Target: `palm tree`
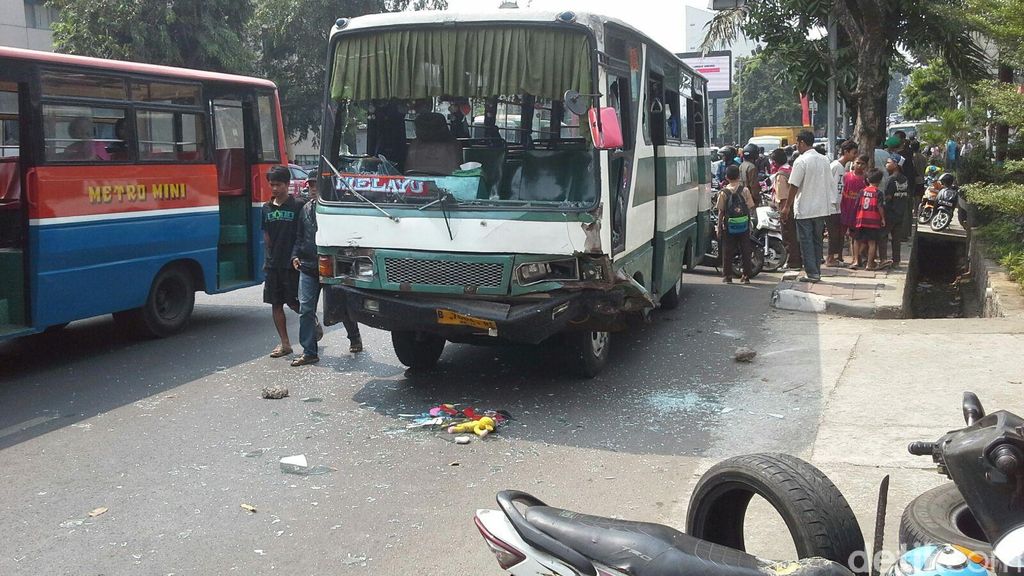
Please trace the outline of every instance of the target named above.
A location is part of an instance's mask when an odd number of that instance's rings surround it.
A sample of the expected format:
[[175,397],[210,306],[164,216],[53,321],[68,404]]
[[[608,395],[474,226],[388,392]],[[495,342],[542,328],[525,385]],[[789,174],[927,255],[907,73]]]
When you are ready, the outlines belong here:
[[[721,11],[709,22],[702,49],[706,51],[716,46],[730,44],[740,32],[764,44],[770,54],[787,62],[792,80],[800,91],[820,95],[831,74],[835,75],[839,92],[855,115],[854,137],[862,149],[873,149],[885,135],[886,98],[892,64],[905,59],[905,53],[922,62],[937,57],[947,65],[954,79],[964,82],[984,76],[986,69],[986,56],[964,18],[954,17],[965,10],[963,0],[737,0],[738,6]],[[839,48],[835,53],[828,51],[826,39],[809,39],[807,33],[826,30],[834,22]]]

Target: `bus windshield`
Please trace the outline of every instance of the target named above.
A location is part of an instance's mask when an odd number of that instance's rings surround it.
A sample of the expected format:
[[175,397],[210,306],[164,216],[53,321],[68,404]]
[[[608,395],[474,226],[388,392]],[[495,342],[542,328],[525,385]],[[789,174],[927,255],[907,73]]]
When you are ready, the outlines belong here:
[[600,188],[596,154],[587,130],[580,130],[580,118],[567,110],[561,100],[568,89],[589,95],[593,90],[593,51],[589,36],[578,28],[495,24],[457,27],[360,31],[336,36],[329,79],[330,99],[325,117],[324,150],[334,184],[322,192],[322,201],[361,203],[359,195],[376,203],[434,205],[442,197],[463,207],[566,209],[586,209],[596,204]]

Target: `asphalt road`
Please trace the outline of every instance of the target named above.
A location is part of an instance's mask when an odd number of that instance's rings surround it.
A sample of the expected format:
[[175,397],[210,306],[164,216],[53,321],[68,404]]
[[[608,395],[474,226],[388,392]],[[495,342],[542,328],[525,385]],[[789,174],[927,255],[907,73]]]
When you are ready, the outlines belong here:
[[[476,347],[448,344],[436,372],[408,375],[392,353],[389,334],[366,328],[363,354],[351,355],[341,326],[328,328],[319,365],[292,369],[286,360],[267,357],[277,338],[259,287],[198,300],[192,323],[184,333],[164,340],[137,341],[120,336],[109,316],[71,324],[63,333],[0,343],[0,520],[5,536],[0,549],[0,574],[402,574],[501,573],[472,523],[473,510],[491,506],[499,488],[525,489],[553,505],[599,514],[684,526],[683,510],[700,463],[723,456],[766,450],[797,452],[812,442],[823,401],[817,394],[818,368],[814,334],[801,333],[799,345],[787,349],[785,319],[769,313],[769,299],[778,275],[761,275],[751,286],[723,285],[710,269],[684,276],[684,300],[679,310],[654,313],[651,324],[613,336],[610,367],[593,381],[575,377],[561,350],[536,347]],[[463,447],[445,433],[408,429],[400,414],[420,413],[442,402],[509,411],[514,418],[495,435]],[[334,470],[315,477],[282,473],[278,458],[298,454]],[[741,344],[774,356],[774,361],[741,366],[731,356]],[[259,390],[277,382],[290,388],[290,398],[264,401]],[[290,315],[291,335],[297,335],[297,319]]]

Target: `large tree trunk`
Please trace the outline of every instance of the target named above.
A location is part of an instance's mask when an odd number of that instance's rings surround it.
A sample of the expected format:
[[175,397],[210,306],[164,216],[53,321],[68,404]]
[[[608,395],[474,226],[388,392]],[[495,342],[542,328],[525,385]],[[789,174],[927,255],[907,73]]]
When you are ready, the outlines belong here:
[[889,64],[883,42],[873,42],[869,40],[860,43],[858,58],[858,79],[856,91],[857,96],[855,104],[856,118],[853,137],[862,153],[868,153],[879,145],[884,138],[887,112],[887,96],[889,81]]

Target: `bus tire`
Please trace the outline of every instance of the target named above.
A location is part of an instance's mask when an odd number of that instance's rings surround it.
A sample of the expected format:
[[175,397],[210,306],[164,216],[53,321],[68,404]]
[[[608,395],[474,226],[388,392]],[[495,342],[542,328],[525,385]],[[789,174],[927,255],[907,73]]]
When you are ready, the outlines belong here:
[[602,371],[608,360],[611,340],[609,332],[600,331],[587,331],[583,332],[572,332],[567,335],[573,345],[569,347],[574,353],[580,375],[587,379],[594,378]]
[[851,567],[854,554],[864,554],[865,544],[858,522],[845,498],[827,476],[815,467],[797,457],[785,454],[753,454],[726,459],[711,468],[700,478],[691,496],[687,512],[686,534],[709,542],[745,551],[744,524],[747,507],[755,493],[768,501],[785,521],[800,558],[821,557]]
[[425,332],[409,331],[392,331],[391,336],[393,347],[397,357],[402,364],[413,369],[429,369],[435,366],[444,348],[446,341],[443,337]]
[[160,271],[152,283],[146,302],[137,312],[138,326],[145,335],[158,338],[166,337],[179,332],[187,325],[194,307],[195,299],[194,279],[187,269],[181,266],[169,266]]
[[693,272],[695,269],[699,260],[700,260],[699,256],[693,253],[693,248],[692,243],[688,241],[686,245],[685,252],[686,256],[685,263],[685,270],[688,272]]
[[946,483],[923,493],[910,502],[903,512],[899,528],[899,543],[909,549],[930,544],[950,544],[962,546],[980,554],[991,557],[992,548],[954,483]]
[[660,307],[666,310],[672,310],[678,308],[680,302],[681,284],[681,280],[678,278],[674,285],[664,294],[660,297]]

